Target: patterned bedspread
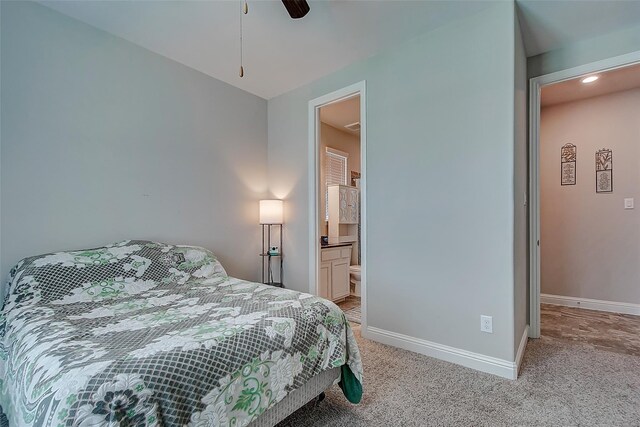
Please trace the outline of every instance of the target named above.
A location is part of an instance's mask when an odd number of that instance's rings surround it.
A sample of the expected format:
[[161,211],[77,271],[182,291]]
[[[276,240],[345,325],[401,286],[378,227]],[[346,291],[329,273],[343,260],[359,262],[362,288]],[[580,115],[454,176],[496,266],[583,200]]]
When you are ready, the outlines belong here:
[[101,248],[45,255],[24,259],[11,271],[9,289],[0,317],[0,405],[12,426],[244,426],[323,370],[342,366],[342,387],[351,402],[361,399],[362,364],[354,336],[341,310],[329,301],[314,296],[228,277],[212,253],[199,247],[169,245],[145,241],[128,241]]

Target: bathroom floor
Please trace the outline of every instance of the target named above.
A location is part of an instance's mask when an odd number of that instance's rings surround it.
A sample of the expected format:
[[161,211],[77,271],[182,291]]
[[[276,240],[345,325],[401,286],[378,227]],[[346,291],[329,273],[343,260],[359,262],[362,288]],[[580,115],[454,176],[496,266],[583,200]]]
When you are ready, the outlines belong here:
[[624,354],[640,355],[640,316],[604,312],[572,307],[567,307],[545,304],[541,304],[541,334],[545,336],[584,343],[596,348]]
[[349,320],[356,323],[361,323],[361,297],[349,296],[343,301],[336,304],[344,311],[347,318]]

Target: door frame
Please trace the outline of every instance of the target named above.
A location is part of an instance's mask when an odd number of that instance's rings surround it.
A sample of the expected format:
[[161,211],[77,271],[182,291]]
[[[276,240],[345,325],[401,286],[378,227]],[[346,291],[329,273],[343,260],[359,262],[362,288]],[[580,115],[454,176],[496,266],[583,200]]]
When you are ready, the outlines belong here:
[[308,156],[309,210],[308,214],[309,222],[309,292],[317,296],[317,287],[319,282],[320,250],[319,252],[320,238],[318,220],[320,201],[319,181],[320,163],[319,150],[320,146],[319,141],[319,113],[321,107],[345,100],[360,95],[360,154],[361,168],[360,191],[361,239],[360,243],[361,259],[361,331],[366,335],[367,325],[367,209],[367,190],[366,152],[367,144],[366,108],[366,81],[364,80],[311,100],[308,105]]
[[555,72],[530,79],[529,90],[529,166],[530,173],[529,184],[530,201],[529,206],[530,228],[529,226],[530,301],[529,338],[540,338],[540,203],[539,162],[540,143],[539,139],[541,88],[547,85],[576,78],[585,75],[604,72],[640,63],[640,50],[630,53]]

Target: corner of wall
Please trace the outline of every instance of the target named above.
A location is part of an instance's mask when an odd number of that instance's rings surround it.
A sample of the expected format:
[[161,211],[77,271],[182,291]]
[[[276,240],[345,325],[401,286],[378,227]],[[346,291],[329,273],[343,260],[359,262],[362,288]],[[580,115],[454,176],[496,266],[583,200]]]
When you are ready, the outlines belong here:
[[514,360],[518,362],[523,332],[527,329],[528,283],[528,174],[527,123],[527,60],[517,11],[514,8],[514,151],[514,249],[514,295],[513,305],[514,321],[513,348]]

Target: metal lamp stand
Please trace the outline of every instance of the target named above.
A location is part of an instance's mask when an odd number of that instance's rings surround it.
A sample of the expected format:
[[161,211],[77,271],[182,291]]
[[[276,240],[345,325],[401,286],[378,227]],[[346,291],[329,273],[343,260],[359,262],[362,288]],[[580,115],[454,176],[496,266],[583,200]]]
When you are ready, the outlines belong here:
[[[260,255],[262,259],[262,283],[278,287],[284,287],[283,282],[283,241],[282,224],[262,224],[262,251]],[[279,241],[279,249],[277,254],[270,254],[272,231],[272,227],[276,226],[279,227],[279,232],[280,236]],[[274,272],[272,266],[272,259],[279,259],[279,274],[277,277],[277,282],[274,278]]]

